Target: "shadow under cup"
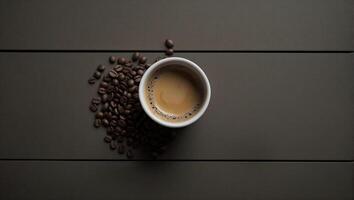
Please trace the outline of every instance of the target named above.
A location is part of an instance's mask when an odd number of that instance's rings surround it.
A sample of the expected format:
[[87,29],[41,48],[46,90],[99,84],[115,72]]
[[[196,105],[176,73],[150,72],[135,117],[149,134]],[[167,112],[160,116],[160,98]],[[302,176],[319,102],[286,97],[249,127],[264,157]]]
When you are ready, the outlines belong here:
[[[204,113],[209,104],[211,92],[208,78],[199,66],[193,62],[184,58],[176,57],[170,57],[161,60],[157,62],[150,66],[143,76],[140,83],[139,88],[139,98],[142,106],[147,115],[153,120],[161,125],[172,128],[177,128],[184,127],[191,124],[199,119]],[[159,72],[161,75],[163,71],[170,72],[177,69],[190,76],[185,76],[194,78],[192,81],[197,85],[200,98],[198,103],[198,107],[194,109],[193,116],[190,112],[188,118],[186,113],[185,118],[177,118],[172,116],[167,113],[158,113],[159,111],[153,109],[155,105],[152,105],[150,99],[151,94],[150,92],[150,86],[153,84]],[[168,91],[166,92],[172,93],[177,91]],[[164,118],[158,115],[163,114]]]

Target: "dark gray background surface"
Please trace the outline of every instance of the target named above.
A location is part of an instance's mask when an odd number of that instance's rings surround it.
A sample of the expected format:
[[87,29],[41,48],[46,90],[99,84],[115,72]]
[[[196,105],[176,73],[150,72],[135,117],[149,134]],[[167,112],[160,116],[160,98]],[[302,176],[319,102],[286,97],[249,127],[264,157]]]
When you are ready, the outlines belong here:
[[[224,199],[332,199],[345,200],[353,199],[354,63],[354,0],[281,0],[259,1],[254,0],[218,1],[16,1],[0,0],[0,107],[0,199]],[[198,63],[208,75],[212,88],[212,99],[206,114],[195,124],[183,130],[178,130],[176,139],[159,161],[148,161],[149,157],[138,154],[135,161],[130,161],[110,150],[103,142],[104,131],[92,128],[93,117],[88,110],[89,101],[97,88],[88,86],[87,80],[98,64],[106,63],[110,55],[130,56],[133,50],[144,50],[150,59],[162,55],[164,38],[173,38],[176,43],[177,56],[185,57]]]

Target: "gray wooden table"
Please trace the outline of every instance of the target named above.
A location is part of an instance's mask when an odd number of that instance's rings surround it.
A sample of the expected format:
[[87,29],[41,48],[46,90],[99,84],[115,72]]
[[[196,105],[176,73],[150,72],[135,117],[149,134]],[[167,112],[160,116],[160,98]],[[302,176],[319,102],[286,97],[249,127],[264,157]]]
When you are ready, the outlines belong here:
[[[0,0],[0,7],[0,123],[0,199],[257,199],[328,199],[351,200],[353,196],[354,72],[354,0],[282,0],[160,1],[19,1]],[[168,150],[157,162],[140,155],[134,160],[130,161],[110,150],[102,140],[104,132],[93,128],[92,114],[88,110],[89,99],[96,91],[85,82],[97,65],[108,61],[109,55],[128,56],[135,50],[143,51],[149,59],[162,55],[163,46],[162,42],[166,37],[176,41],[176,55],[193,60],[204,69],[210,80],[213,93],[210,105],[205,115],[195,124],[185,129],[177,131],[177,137]]]

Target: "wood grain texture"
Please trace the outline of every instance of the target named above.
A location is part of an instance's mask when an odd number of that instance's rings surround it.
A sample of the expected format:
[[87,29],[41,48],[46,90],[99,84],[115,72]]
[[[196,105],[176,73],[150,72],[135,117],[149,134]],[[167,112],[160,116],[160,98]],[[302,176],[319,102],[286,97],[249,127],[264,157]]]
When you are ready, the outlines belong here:
[[[354,79],[353,56],[349,54],[295,53],[186,53],[176,55],[193,60],[203,68],[210,79],[212,90],[211,103],[206,113],[196,124],[178,131],[176,139],[161,159],[250,159],[341,160],[352,160],[352,140],[354,129],[353,97]],[[90,87],[86,82],[99,63],[107,63],[109,53],[0,53],[0,89],[2,93],[0,100],[1,111],[0,118],[0,158],[53,159],[126,159],[115,152],[111,152],[103,141],[104,132],[93,128],[93,114],[88,111],[89,100],[95,93],[96,87]],[[151,59],[161,54],[157,53],[145,54]],[[132,55],[120,53],[126,56]]]
[[222,0],[216,2],[212,0],[146,1],[131,0],[127,1],[105,0],[98,3],[94,0],[84,0],[74,1],[68,0],[56,1],[52,0],[46,1],[35,0],[31,1],[9,0],[1,0],[0,5],[0,50],[32,50],[36,49],[53,50],[163,50],[162,39],[171,38],[176,40],[176,50],[258,50],[262,51],[303,50],[312,50],[347,51],[354,50],[354,31],[352,27],[354,23],[354,4],[352,0]]
[[287,199],[292,200],[330,200],[334,199],[347,200],[352,200],[352,176],[353,163],[274,163],[204,162],[113,162],[103,161],[99,162],[57,161],[45,161],[41,162],[33,161],[0,161],[0,199],[7,199],[86,199],[90,200],[97,199],[198,199],[229,199],[262,200],[266,199],[279,200]]

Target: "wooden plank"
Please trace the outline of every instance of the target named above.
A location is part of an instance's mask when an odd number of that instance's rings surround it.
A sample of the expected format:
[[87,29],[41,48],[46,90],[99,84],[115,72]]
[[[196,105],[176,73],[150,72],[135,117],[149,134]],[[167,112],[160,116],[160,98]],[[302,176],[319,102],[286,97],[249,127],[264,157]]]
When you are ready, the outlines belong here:
[[186,0],[174,1],[123,1],[107,0],[98,2],[94,0],[88,0],[73,1],[69,0],[55,1],[18,1],[0,1],[0,50],[31,50],[35,49],[60,50],[163,50],[162,42],[166,37],[176,40],[176,50],[262,50],[328,50],[341,51],[354,49],[354,31],[352,27],[354,23],[353,0],[271,0],[267,1],[251,0],[223,0],[219,1],[207,0],[190,1]]
[[[186,53],[176,55],[188,58],[199,64],[206,72],[211,82],[212,94],[210,106],[204,116],[194,125],[177,131],[177,137],[162,159],[296,159],[351,160],[354,125],[353,95],[354,81],[353,54],[333,54],[317,53],[311,54],[291,53]],[[98,64],[107,62],[110,53],[0,53],[0,90],[2,94],[0,98],[0,158],[78,159],[126,159],[115,152],[111,152],[103,141],[104,132],[93,128],[93,114],[88,111],[89,100],[95,93],[96,87],[89,87],[87,80]],[[155,58],[160,53],[145,54],[150,58]],[[129,56],[129,53],[119,55]]]
[[41,162],[35,161],[0,161],[0,199],[7,199],[104,199],[224,199],[281,200],[285,199],[303,200],[307,199],[318,200],[330,200],[334,199],[347,200],[352,200],[352,186],[353,182],[352,175],[353,165],[348,163],[276,163],[258,162],[254,163],[226,162],[125,162],[117,161],[113,162],[57,161],[45,161]]

